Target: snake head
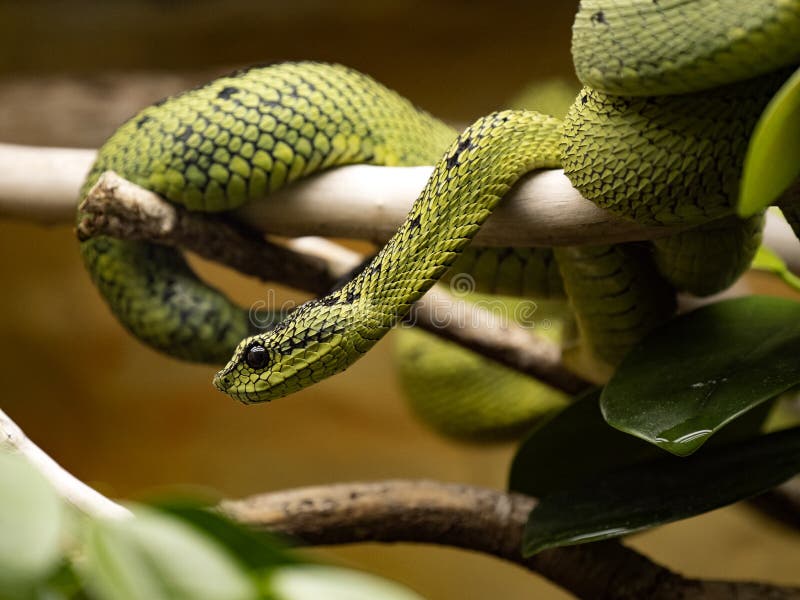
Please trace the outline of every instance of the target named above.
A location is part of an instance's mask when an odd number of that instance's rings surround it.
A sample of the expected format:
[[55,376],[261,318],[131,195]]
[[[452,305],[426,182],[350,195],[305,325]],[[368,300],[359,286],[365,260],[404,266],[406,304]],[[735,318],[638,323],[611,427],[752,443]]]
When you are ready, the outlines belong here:
[[291,313],[272,330],[244,339],[237,347],[231,359],[225,367],[215,375],[213,382],[217,389],[246,404],[258,403],[282,397],[298,391],[345,369],[362,355],[366,349],[359,351],[353,346],[352,339],[353,328],[359,328],[348,315],[354,312],[351,306],[332,303],[330,297],[306,303]]

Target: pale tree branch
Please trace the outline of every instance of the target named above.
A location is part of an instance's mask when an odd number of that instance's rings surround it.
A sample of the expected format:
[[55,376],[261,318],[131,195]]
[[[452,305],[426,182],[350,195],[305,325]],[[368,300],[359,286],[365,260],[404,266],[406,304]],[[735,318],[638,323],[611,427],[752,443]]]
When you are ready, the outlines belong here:
[[[432,167],[387,167],[353,165],[330,170],[304,179],[257,202],[252,202],[236,212],[237,217],[260,231],[289,237],[306,235],[386,241],[401,224],[431,173]],[[477,236],[475,243],[481,245],[542,246],[620,242],[645,239],[667,235],[676,229],[643,226],[612,216],[581,197],[559,169],[528,174],[514,187]],[[57,148],[35,148],[0,143],[0,215],[47,223],[72,222],[80,185],[95,155],[92,151]]]
[[[375,242],[385,242],[400,226],[432,173],[433,167],[381,167],[365,165],[343,167],[313,176],[275,193],[264,200],[246,205],[239,212],[243,219],[265,232],[289,236],[312,235],[365,239]],[[657,238],[676,232],[675,228],[647,227],[613,216],[582,197],[560,169],[533,172],[526,175],[512,188],[475,237],[475,245],[525,247],[582,244],[603,244]]]
[[75,209],[80,188],[96,155],[96,151],[88,149],[35,147],[0,143],[0,217],[13,218],[45,224],[71,224],[75,222]]
[[[324,236],[361,239],[384,243],[400,224],[431,173],[431,167],[380,167],[356,165],[335,169],[303,180],[261,201],[252,203],[236,213],[237,218],[258,230],[283,236]],[[676,229],[661,227],[644,227],[613,217],[582,198],[559,169],[529,174],[515,187],[479,233],[474,243],[480,245],[543,246],[631,241],[667,235]],[[85,149],[37,147],[0,143],[0,216],[47,224],[74,223],[74,212],[81,184],[96,155],[96,151]],[[795,269],[800,269],[800,253],[797,240],[785,222],[770,215],[765,232],[765,242]]]

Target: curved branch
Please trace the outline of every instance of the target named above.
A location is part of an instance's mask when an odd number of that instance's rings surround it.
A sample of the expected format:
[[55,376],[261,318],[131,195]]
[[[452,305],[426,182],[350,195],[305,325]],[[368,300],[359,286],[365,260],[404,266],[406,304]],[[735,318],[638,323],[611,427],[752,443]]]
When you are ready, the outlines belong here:
[[331,545],[370,542],[405,542],[438,544],[476,551],[507,560],[540,574],[582,598],[625,599],[691,599],[696,598],[781,599],[800,598],[800,589],[747,582],[706,581],[686,578],[663,567],[621,544],[611,541],[549,550],[526,559],[520,553],[523,528],[535,501],[530,497],[472,486],[425,481],[400,481],[353,483],[311,487],[272,493],[221,503],[220,509],[235,520],[254,527],[291,536],[308,545]]

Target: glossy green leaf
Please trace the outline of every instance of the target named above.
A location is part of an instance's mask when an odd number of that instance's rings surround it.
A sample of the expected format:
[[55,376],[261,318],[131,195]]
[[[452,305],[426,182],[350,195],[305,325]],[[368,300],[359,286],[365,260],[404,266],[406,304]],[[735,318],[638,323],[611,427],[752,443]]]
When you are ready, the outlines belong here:
[[206,534],[222,545],[243,564],[252,569],[270,568],[280,565],[300,563],[295,557],[285,550],[286,542],[266,532],[255,531],[229,519],[221,513],[189,501],[172,500],[159,502],[154,507],[182,520]]
[[[665,455],[661,449],[609,426],[603,418],[599,406],[600,389],[594,389],[580,396],[559,414],[534,429],[521,444],[512,462],[509,478],[509,490],[537,497],[543,497],[560,490],[577,486],[588,479],[597,478],[630,466],[661,458]],[[708,445],[725,444],[752,437],[760,433],[775,402],[765,402],[738,418],[713,439]]]
[[680,317],[649,335],[629,353],[603,391],[601,398],[601,407],[606,421],[614,427],[650,442],[679,456],[686,456],[698,449],[710,436],[738,416],[800,382],[800,303],[778,298],[752,296],[715,303]]
[[49,482],[26,460],[20,456],[0,453],[0,589],[8,591],[26,587],[45,577],[56,567],[60,554],[60,541],[64,519],[62,504]]
[[689,458],[677,458],[666,455],[660,459],[630,467],[612,474],[588,480],[577,486],[543,497],[530,514],[524,534],[523,551],[526,557],[548,548],[570,545],[616,537],[657,525],[693,516],[753,496],[779,484],[800,472],[800,428],[794,428],[753,438],[730,445],[708,448]]
[[296,565],[276,569],[270,578],[270,591],[277,600],[424,600],[421,596],[396,583],[368,574],[342,568],[317,565]]
[[603,418],[599,406],[600,389],[594,389],[582,395],[566,408],[553,417],[532,430],[520,446],[512,462],[509,478],[509,490],[540,497],[571,486],[590,477],[661,456],[663,452],[640,440],[610,427]]
[[105,600],[226,600],[251,600],[259,596],[254,583],[233,558],[213,540],[180,521],[152,510],[137,509],[135,518],[112,521],[96,521],[87,523],[86,556],[82,572],[88,587]]
[[800,69],[798,69],[784,84],[772,99],[758,121],[750,140],[743,167],[738,207],[739,215],[745,217],[750,216],[772,204],[800,175]]
[[788,285],[794,289],[800,291],[800,278],[790,271],[785,262],[774,252],[769,248],[762,245],[758,250],[751,264],[751,268],[773,273],[777,275]]

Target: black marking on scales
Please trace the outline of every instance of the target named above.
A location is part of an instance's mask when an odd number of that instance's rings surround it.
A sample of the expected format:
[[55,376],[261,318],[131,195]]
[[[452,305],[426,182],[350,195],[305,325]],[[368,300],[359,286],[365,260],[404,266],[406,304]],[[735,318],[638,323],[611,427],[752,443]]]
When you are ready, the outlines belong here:
[[460,156],[465,150],[469,150],[474,148],[473,141],[469,136],[460,141],[452,156],[447,159],[447,167],[450,169],[455,168],[460,162]]

